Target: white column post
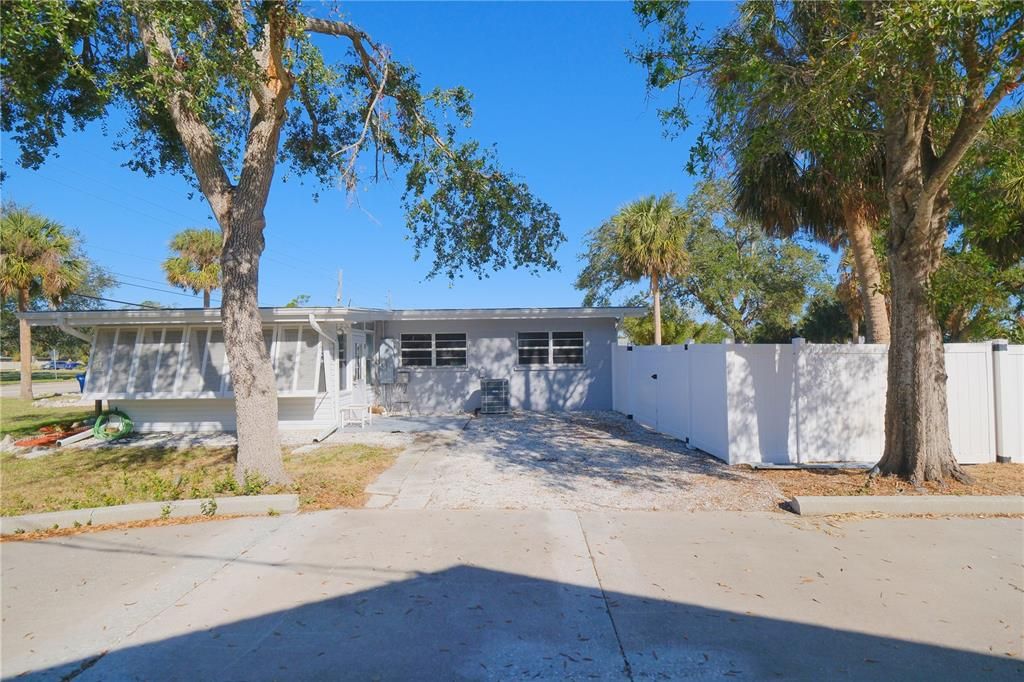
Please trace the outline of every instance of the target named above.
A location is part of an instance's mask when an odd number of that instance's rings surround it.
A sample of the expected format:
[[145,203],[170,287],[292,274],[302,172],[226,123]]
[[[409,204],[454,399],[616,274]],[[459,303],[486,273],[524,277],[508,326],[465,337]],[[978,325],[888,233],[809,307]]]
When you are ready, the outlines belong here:
[[996,339],[991,341],[992,353],[993,381],[994,400],[993,404],[995,440],[995,458],[998,463],[1009,463],[1012,458],[1004,453],[1004,420],[1002,398],[1004,376],[1002,362],[1008,349],[1008,339]]
[[801,337],[792,338],[792,354],[794,385],[793,392],[794,408],[793,412],[794,416],[794,439],[796,462],[799,464],[803,463],[803,459],[800,442],[800,408],[799,410],[801,389],[800,380],[800,351],[806,340]]

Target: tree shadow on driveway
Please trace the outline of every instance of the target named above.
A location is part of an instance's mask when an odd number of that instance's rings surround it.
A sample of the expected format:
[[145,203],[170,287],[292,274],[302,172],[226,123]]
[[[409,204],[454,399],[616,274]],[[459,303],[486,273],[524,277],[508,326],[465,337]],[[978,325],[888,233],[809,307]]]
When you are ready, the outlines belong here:
[[480,417],[467,426],[464,439],[458,446],[485,455],[500,469],[521,470],[539,478],[549,487],[571,490],[587,479],[603,481],[626,488],[649,491],[671,491],[687,488],[697,480],[706,483],[708,478],[730,483],[771,485],[758,481],[751,472],[729,467],[726,463],[700,451],[688,447],[681,441],[649,430],[615,413],[600,412],[547,413],[541,412],[516,412],[509,415]]
[[667,679],[728,676],[744,679],[1018,679],[1024,668],[1020,661],[894,638],[621,593],[464,565],[443,570],[226,623],[220,610],[197,601],[169,611],[137,630],[125,646],[111,641],[109,651],[33,672],[21,679],[275,680],[280,679],[426,680],[565,679]]

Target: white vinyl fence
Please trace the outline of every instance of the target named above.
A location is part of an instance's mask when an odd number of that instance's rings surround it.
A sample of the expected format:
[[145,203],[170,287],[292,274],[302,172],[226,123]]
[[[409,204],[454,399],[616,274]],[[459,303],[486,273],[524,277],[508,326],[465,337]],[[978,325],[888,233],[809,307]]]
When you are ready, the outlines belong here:
[[[615,346],[613,354],[613,407],[646,427],[681,439],[731,464],[756,463],[876,462],[883,451],[887,356],[886,345],[817,345],[795,339],[793,344],[633,346]],[[994,462],[998,456],[1024,463],[1024,346],[1009,346],[1003,341],[946,345],[945,353],[951,442],[959,462],[966,463]]]

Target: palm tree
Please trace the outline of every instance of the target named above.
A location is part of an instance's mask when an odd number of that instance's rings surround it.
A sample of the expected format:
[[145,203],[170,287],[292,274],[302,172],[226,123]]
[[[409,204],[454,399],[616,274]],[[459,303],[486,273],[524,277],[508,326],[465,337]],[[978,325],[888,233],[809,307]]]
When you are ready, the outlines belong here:
[[220,260],[222,248],[222,236],[219,231],[201,228],[189,228],[175,235],[170,244],[172,250],[179,254],[168,258],[162,264],[168,282],[173,286],[191,291],[196,294],[203,292],[203,308],[210,308],[210,291],[220,288],[221,281]]
[[677,277],[682,275],[688,264],[688,257],[684,245],[688,230],[688,225],[673,193],[668,193],[659,197],[652,195],[626,205],[608,223],[610,248],[623,278],[628,281],[638,282],[645,277],[650,278],[650,293],[653,305],[654,345],[662,345],[662,326],[660,298],[660,285],[663,277]]
[[890,338],[889,320],[879,261],[873,247],[873,236],[883,210],[879,206],[881,195],[880,161],[877,154],[868,152],[860,159],[846,159],[842,174],[830,172],[820,159],[805,155],[797,156],[785,149],[761,154],[738,154],[733,180],[734,198],[738,213],[758,222],[770,236],[786,238],[802,233],[835,249],[845,245],[853,263],[869,343],[888,343]]
[[[17,309],[21,312],[28,311],[33,300],[41,298],[54,307],[81,285],[85,277],[85,263],[77,255],[75,238],[59,224],[29,210],[6,204],[0,211],[0,294],[4,299],[13,295],[17,297]],[[31,328],[26,319],[19,320],[19,348],[21,367],[19,387],[21,399],[32,400],[32,357]]]

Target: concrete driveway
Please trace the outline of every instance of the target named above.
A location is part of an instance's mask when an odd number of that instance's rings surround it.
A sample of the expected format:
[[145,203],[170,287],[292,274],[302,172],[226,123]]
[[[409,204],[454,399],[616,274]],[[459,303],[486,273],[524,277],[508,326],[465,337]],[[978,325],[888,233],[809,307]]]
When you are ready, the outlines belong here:
[[826,679],[1020,679],[1024,545],[1021,519],[876,519],[817,525],[776,513],[358,510],[221,521],[1,544],[4,678],[99,680],[334,680],[675,679],[687,677]]
[[369,507],[403,509],[543,509],[600,510],[773,510],[784,498],[774,484],[687,447],[678,440],[647,430],[615,412],[563,413],[519,412],[509,415],[480,417],[469,421],[463,429],[423,438],[401,455],[395,465],[366,490],[372,494]]

